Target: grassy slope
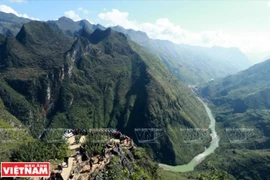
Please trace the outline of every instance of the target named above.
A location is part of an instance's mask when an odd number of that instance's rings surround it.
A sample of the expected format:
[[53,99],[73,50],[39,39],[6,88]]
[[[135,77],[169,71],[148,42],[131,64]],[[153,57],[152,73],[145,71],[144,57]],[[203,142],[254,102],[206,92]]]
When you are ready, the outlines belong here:
[[270,154],[269,150],[253,150],[241,149],[237,149],[231,148],[233,149],[226,148],[228,149],[223,149],[218,151],[214,154],[206,159],[205,163],[202,164],[198,169],[205,170],[209,169],[209,166],[207,164],[211,163],[213,165],[218,169],[222,171],[225,171],[232,175],[236,179],[249,179],[247,180],[256,179],[261,180],[268,179],[270,178],[269,174],[270,166],[269,161],[270,163]]
[[19,145],[30,141],[33,140],[29,133],[29,130],[24,126],[22,124],[19,120],[8,112],[5,107],[1,99],[0,100],[0,130],[1,128],[0,135],[1,138],[0,143],[0,162],[9,161],[9,154],[11,149],[20,147],[19,146]]

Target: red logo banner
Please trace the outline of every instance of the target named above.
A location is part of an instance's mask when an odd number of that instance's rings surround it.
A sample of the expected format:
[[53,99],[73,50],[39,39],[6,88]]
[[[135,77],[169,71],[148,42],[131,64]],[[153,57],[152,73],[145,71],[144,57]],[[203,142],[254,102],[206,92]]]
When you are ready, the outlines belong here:
[[50,163],[48,162],[2,162],[1,165],[1,177],[49,177],[50,175]]

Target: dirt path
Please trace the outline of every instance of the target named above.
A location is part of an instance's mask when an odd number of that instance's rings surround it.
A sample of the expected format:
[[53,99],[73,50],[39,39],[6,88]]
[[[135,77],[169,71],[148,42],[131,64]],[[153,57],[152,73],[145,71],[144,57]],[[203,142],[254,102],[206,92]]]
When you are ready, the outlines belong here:
[[70,165],[66,168],[63,168],[63,170],[61,174],[64,180],[65,180],[69,179],[70,171],[71,173],[72,166],[74,159],[73,157],[70,157],[68,162],[69,164]]
[[[65,164],[63,170],[61,174],[64,180],[68,180],[69,178],[69,176],[71,172],[73,164],[75,158],[71,157],[70,156],[68,162],[69,166],[67,167],[65,167]],[[73,136],[69,138],[68,137],[69,149],[74,150],[75,150],[75,149],[80,147],[81,143],[85,141],[85,136],[82,136],[80,139],[80,143],[78,144],[74,144],[75,142],[75,136]]]

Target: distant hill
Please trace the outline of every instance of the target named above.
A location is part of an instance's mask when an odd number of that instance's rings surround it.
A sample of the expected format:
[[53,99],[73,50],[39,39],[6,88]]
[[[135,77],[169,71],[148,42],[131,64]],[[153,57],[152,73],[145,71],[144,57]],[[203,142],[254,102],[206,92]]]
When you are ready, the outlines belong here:
[[8,13],[0,12],[0,33],[2,34],[9,35],[11,34],[15,36],[20,30],[23,24],[31,21],[31,20],[26,18],[18,17],[15,15],[11,13]]
[[225,123],[226,127],[239,127],[244,126],[255,128],[255,126],[262,136],[270,137],[270,115],[269,117],[270,109],[270,83],[269,79],[270,75],[270,59],[261,63],[255,65],[244,71],[242,71],[234,75],[229,76],[221,80],[209,82],[209,83],[200,89],[201,95],[210,100],[215,106],[217,116],[219,121]]
[[[220,116],[221,120],[225,118],[224,120],[228,123],[228,126],[237,126],[241,125],[240,121],[246,125],[250,124],[254,127],[258,127],[261,132],[265,135],[269,136],[270,124],[270,117],[266,114],[270,112],[270,84],[269,80],[270,72],[270,59],[261,63],[255,65],[246,70],[230,76],[218,81],[214,81],[210,82],[205,86],[200,89],[200,93],[206,98],[210,100],[216,106]],[[240,118],[235,119],[239,113],[243,114],[244,116]]]
[[234,113],[245,113],[249,109],[259,110],[266,109],[264,110],[270,109],[270,83],[269,79],[270,73],[270,59],[263,62],[255,65],[244,71],[238,73],[234,75],[229,76],[221,80],[209,82],[206,87],[202,88],[201,91],[204,96],[211,99],[215,104],[220,105],[226,103],[231,103],[233,109],[232,109]]
[[111,28],[125,34],[132,40],[145,47],[160,58],[164,62],[171,72],[184,82],[188,84],[194,84],[208,81],[212,79],[221,78],[247,68],[252,65],[248,59],[239,49],[235,48],[226,48],[214,46],[215,47],[209,48],[182,44],[178,45],[166,40],[150,39],[145,32],[137,31],[130,29],[125,29],[119,26],[116,26]]
[[66,35],[71,36],[76,36],[79,31],[83,28],[85,27],[89,29],[92,33],[97,28],[105,30],[104,29],[106,28],[99,24],[96,25],[92,24],[86,20],[76,21],[76,22],[71,19],[70,19],[66,17],[62,17],[55,21],[48,21],[48,24],[58,29],[63,31]]
[[[62,16],[64,17],[61,17],[57,20],[50,20],[49,19],[48,24],[64,32],[66,35],[71,36],[76,36],[76,32],[77,33],[84,27],[86,27],[91,30],[92,33],[97,28],[105,30],[106,28],[99,24],[92,24],[85,20],[76,21],[76,22],[69,18]],[[1,34],[10,35],[11,33],[15,37],[20,30],[23,25],[24,24],[29,22],[33,20],[30,19],[19,17],[11,13],[8,13],[0,12],[0,32]]]

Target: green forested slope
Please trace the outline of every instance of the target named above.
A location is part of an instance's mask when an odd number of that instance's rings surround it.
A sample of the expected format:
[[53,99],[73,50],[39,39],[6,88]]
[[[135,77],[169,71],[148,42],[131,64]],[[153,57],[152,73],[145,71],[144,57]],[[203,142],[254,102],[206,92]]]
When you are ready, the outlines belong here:
[[221,136],[220,147],[215,155],[209,157],[208,161],[212,162],[218,168],[226,171],[231,174],[237,179],[269,179],[268,170],[269,172],[270,142],[270,108],[269,104],[270,100],[270,83],[269,79],[270,75],[270,60],[257,64],[246,70],[230,76],[218,81],[212,81],[198,88],[200,94],[211,102],[214,114],[216,115],[218,134]]
[[109,29],[103,31],[99,29],[92,32],[85,29],[78,38],[72,40],[60,31],[45,23],[35,21],[24,25],[16,37],[7,37],[1,47],[1,57],[0,61],[1,71],[0,95],[8,111],[24,123],[30,125],[31,132],[34,137],[38,137],[44,128],[91,128],[108,127],[117,128],[137,141],[135,128],[157,128],[162,129],[164,133],[157,144],[149,144],[145,145],[156,159],[166,163],[175,164],[182,164],[187,162],[197,153],[203,150],[203,146],[199,144],[190,147],[183,143],[179,128],[208,127],[208,118],[202,105],[191,92],[175,78],[170,75],[167,69],[158,58],[138,45],[130,41],[122,34]]

